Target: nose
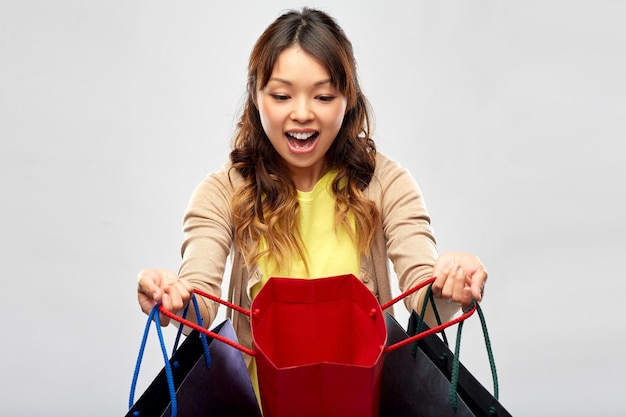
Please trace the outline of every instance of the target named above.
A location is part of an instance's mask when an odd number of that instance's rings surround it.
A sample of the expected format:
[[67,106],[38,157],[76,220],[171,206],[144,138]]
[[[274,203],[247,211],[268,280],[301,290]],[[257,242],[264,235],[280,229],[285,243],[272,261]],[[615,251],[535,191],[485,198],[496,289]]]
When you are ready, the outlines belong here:
[[314,119],[314,114],[311,108],[309,100],[305,98],[299,98],[293,101],[293,107],[290,116],[291,119],[300,123],[308,122]]

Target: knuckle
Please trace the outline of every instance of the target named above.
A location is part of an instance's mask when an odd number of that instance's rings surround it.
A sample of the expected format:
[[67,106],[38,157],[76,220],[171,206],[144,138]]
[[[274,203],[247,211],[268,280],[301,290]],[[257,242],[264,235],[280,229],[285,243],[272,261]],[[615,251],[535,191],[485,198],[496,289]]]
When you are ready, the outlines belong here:
[[145,278],[149,276],[150,274],[150,270],[146,269],[143,269],[139,271],[138,275],[138,279],[140,280]]

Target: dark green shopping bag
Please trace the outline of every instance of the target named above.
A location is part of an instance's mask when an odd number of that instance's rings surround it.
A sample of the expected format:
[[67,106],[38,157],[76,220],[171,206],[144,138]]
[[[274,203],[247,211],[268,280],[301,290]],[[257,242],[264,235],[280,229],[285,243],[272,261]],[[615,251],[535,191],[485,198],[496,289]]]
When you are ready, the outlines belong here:
[[[458,323],[457,344],[456,354],[449,349],[444,334],[442,339],[436,333],[387,353],[384,364],[381,385],[380,417],[510,417],[511,415],[498,400],[498,384],[494,361],[483,315],[477,305],[483,329],[494,380],[494,394],[490,393],[460,362],[458,357],[461,338],[462,323]],[[396,344],[416,334],[429,329],[416,312],[412,312],[408,325],[408,332],[403,329],[393,317],[386,315],[386,322],[389,345]]]

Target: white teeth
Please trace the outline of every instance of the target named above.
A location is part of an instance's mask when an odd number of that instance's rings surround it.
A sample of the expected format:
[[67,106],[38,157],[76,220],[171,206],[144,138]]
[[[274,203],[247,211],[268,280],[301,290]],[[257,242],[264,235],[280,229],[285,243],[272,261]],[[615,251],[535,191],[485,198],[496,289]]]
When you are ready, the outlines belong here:
[[298,140],[306,140],[312,137],[315,133],[316,132],[298,133],[292,133],[288,132],[287,135]]

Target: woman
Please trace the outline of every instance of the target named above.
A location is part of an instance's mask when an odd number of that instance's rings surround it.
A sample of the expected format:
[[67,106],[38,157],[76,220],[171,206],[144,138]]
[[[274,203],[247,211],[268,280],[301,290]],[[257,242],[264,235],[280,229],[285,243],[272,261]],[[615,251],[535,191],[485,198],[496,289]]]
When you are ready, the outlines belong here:
[[[391,299],[388,263],[390,258],[403,291],[435,275],[433,289],[442,318],[447,320],[474,299],[481,300],[487,272],[476,256],[461,252],[438,255],[428,213],[418,186],[407,171],[378,151],[370,135],[370,111],[367,100],[359,86],[351,43],[334,20],[322,11],[305,8],[300,11],[287,12],[274,21],[259,38],[250,56],[247,100],[240,119],[229,163],[200,183],[192,196],[184,220],[185,237],[179,274],[164,270],[142,270],[138,279],[138,297],[142,310],[148,314],[158,301],[169,311],[180,311],[189,301],[195,287],[221,297],[221,284],[227,258],[232,252],[233,260],[228,300],[249,310],[251,301],[270,276],[316,278],[350,273],[360,278],[383,304]],[[233,323],[241,344],[251,347],[249,318],[238,314]],[[205,325],[209,326],[216,314],[217,305],[208,302],[199,304]],[[423,290],[404,300],[407,308],[419,310],[424,297]]]

